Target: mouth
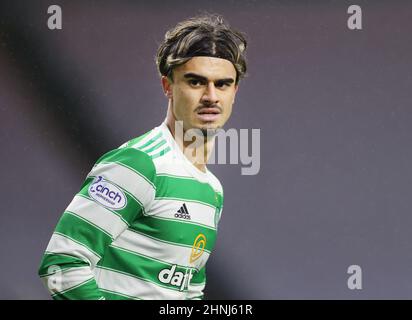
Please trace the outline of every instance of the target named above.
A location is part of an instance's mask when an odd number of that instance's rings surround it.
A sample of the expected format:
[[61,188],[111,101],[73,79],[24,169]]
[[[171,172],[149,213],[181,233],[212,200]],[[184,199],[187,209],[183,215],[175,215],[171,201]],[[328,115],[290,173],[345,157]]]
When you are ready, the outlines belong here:
[[209,122],[216,121],[219,117],[221,113],[221,109],[216,107],[203,107],[197,111],[197,117],[201,120],[207,122]]

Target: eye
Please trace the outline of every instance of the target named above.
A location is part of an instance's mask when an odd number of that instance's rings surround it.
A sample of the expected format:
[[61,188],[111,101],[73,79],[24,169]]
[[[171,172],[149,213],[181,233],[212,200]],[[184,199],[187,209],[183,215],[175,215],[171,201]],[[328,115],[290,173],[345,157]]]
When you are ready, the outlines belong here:
[[192,79],[188,81],[190,85],[196,87],[200,85],[202,85],[202,82],[200,80],[194,79]]
[[230,85],[230,83],[224,82],[219,82],[214,85],[219,88],[229,87]]

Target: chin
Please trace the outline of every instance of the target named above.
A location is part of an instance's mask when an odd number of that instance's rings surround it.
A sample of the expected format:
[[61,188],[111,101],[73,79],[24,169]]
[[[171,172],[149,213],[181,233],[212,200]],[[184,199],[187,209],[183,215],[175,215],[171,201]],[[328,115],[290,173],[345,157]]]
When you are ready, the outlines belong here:
[[222,127],[220,124],[216,123],[203,123],[201,124],[193,124],[188,127],[185,131],[192,129],[196,129],[201,131],[203,137],[212,137],[216,135],[219,129],[223,128]]
[[199,126],[199,129],[207,129],[214,130],[221,129],[222,127],[222,125],[218,123],[205,123],[207,124],[203,124]]
[[208,136],[212,137],[216,135],[218,132],[218,131],[222,129],[222,125],[216,124],[211,124],[209,125],[205,125],[200,128],[203,134],[203,136]]

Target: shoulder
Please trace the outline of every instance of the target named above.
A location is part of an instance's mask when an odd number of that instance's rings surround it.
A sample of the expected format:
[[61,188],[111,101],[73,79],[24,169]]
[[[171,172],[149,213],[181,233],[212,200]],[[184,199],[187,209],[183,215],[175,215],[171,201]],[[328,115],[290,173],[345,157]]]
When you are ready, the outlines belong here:
[[89,184],[93,185],[101,182],[104,190],[108,191],[112,188],[120,193],[124,191],[123,195],[129,204],[137,204],[146,209],[152,202],[154,198],[156,189],[155,183],[156,179],[156,172],[151,158],[141,151],[128,147],[124,147],[109,151],[99,158],[89,173],[86,180]]
[[149,131],[122,144],[119,148],[110,151],[103,155],[96,163],[97,164],[107,162],[114,162],[126,166],[143,174],[148,178],[154,177],[156,173],[156,167],[153,160],[166,153],[171,149],[164,150],[167,147],[166,142],[159,127],[157,127]]
[[144,152],[140,150],[130,147],[125,146],[117,149],[114,149],[106,153],[97,160],[95,166],[110,165],[110,167],[114,167],[118,166],[125,167],[142,175],[149,180],[152,181],[156,175],[156,170],[152,158]]
[[222,194],[223,196],[223,187],[220,181],[212,172],[208,170],[209,180],[209,181],[211,185],[215,191]]
[[144,153],[157,163],[164,155],[169,154],[172,149],[166,138],[161,126],[158,126],[142,135],[136,138],[132,139],[120,146],[120,148],[125,148],[123,147],[132,148],[141,151]]
[[168,145],[167,140],[160,126],[159,126],[140,136],[129,141],[125,144],[127,147],[136,149],[141,151],[145,153],[152,158],[156,158],[159,153],[163,153],[170,150],[170,146]]

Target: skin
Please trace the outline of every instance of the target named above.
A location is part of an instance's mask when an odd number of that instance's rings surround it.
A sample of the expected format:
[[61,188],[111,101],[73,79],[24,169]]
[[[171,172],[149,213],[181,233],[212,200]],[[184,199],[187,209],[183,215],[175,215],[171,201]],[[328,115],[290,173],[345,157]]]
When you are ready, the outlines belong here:
[[[230,117],[238,88],[235,83],[236,75],[236,71],[233,65],[230,61],[224,59],[212,57],[202,57],[194,57],[184,64],[173,69],[172,80],[163,76],[161,80],[163,89],[165,94],[168,98],[168,109],[166,122],[172,134],[176,140],[175,129],[175,121],[183,121],[183,133],[190,129],[200,129],[205,135],[206,129],[209,134],[205,137],[203,146],[204,156],[201,162],[197,158],[192,156],[196,151],[187,152],[186,148],[193,148],[193,143],[190,141],[182,141],[183,151],[192,163],[200,170],[204,172],[206,164],[214,145],[214,134],[216,130],[222,128]],[[218,111],[217,115],[212,117],[202,116],[201,113],[206,113],[206,110],[211,110]]]

